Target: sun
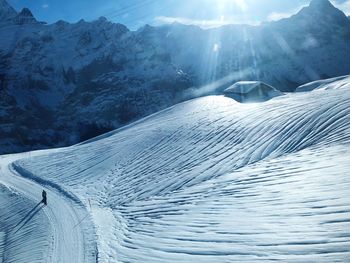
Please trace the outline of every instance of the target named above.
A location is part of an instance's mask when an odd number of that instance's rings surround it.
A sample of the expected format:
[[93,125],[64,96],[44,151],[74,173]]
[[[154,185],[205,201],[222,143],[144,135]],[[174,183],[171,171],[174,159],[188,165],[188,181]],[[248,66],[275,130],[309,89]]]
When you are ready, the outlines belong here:
[[229,7],[233,7],[233,6],[237,7],[242,10],[244,10],[248,7],[247,6],[246,0],[217,0],[218,3],[220,7],[225,8]]
[[245,10],[247,6],[246,1],[244,0],[234,0],[234,2],[240,9]]

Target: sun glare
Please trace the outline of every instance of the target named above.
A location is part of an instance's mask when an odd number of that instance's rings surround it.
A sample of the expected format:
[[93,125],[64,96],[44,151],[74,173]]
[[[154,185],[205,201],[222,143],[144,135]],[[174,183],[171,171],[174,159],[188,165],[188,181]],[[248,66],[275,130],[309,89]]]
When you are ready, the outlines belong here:
[[247,7],[247,5],[246,0],[217,0],[221,8],[226,8],[230,7],[235,6],[241,9],[241,10],[245,10]]
[[235,4],[241,9],[243,10],[246,9],[247,6],[245,0],[234,0]]
[[220,47],[218,43],[215,43],[213,47],[213,52],[218,52]]

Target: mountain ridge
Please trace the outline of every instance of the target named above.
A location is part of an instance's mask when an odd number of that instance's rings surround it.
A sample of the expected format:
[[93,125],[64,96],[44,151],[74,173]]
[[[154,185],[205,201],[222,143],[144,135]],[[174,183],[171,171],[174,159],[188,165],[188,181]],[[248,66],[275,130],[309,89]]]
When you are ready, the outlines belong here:
[[17,15],[17,13],[13,7],[12,9],[12,5],[11,7],[6,0],[0,0],[0,21],[4,21],[9,20],[13,18]]
[[[314,0],[305,8],[290,18],[257,26],[227,26],[205,30],[198,27],[178,24],[157,27],[145,26],[136,31],[130,31],[126,26],[100,18],[91,22],[81,20],[75,24],[61,21],[46,25],[37,21],[28,8],[15,15],[18,19],[7,20],[0,29],[0,38],[7,40],[0,43],[0,85],[1,89],[0,114],[3,124],[0,132],[3,152],[21,151],[49,147],[69,145],[121,126],[187,99],[208,94],[216,94],[238,80],[255,80],[262,81],[283,91],[292,91],[300,85],[315,80],[349,74],[350,62],[350,25],[344,13],[322,0]],[[12,10],[1,0],[6,10]],[[327,13],[321,12],[323,7]]]
[[[347,17],[343,12],[338,9],[328,0],[311,0],[308,6],[304,7],[303,9],[311,10],[315,11],[316,10],[320,11],[331,10],[335,10],[339,11],[344,15]],[[34,18],[34,16],[29,8],[24,7],[19,13],[6,1],[8,0],[0,0],[0,13],[4,10],[11,10],[11,13],[16,15],[20,14],[24,15],[25,14],[29,16]],[[98,18],[91,20],[90,23],[97,21],[101,19],[109,21],[106,17],[102,16]],[[64,21],[65,23],[74,24],[76,23],[73,23],[67,22],[63,20],[59,20],[59,21],[54,22],[51,24],[55,24],[58,22]],[[173,25],[177,24],[186,26],[190,26],[192,25],[188,25],[182,24],[178,22],[174,22]],[[86,22],[85,21],[84,19],[80,19],[77,23],[81,22],[82,21]],[[279,20],[275,21],[271,21],[270,23],[273,23],[281,21]],[[247,26],[249,25],[242,24],[238,26]],[[193,27],[199,27],[194,25],[193,25]],[[235,25],[233,24],[231,25],[227,25],[230,26]],[[298,15],[298,12],[297,14],[294,15]],[[116,22],[111,22],[114,23]],[[143,27],[139,28],[140,29]]]

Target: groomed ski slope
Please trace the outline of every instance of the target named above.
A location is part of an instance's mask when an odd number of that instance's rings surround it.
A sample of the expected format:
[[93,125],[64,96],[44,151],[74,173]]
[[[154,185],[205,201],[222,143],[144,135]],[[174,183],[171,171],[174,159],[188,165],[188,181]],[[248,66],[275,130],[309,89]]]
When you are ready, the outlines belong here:
[[[87,218],[85,221],[85,227],[90,225],[90,229],[84,229],[79,223],[82,218],[87,215],[86,210],[79,204],[62,195],[53,188],[42,185],[22,177],[14,170],[10,163],[14,160],[25,157],[32,156],[31,153],[18,155],[6,156],[0,157],[0,203],[1,207],[0,216],[0,236],[3,235],[3,238],[0,237],[0,262],[14,262],[18,263],[25,262],[91,262],[96,255],[96,250],[93,246],[94,242],[94,228]],[[41,191],[45,189],[49,197],[48,206],[44,206],[41,202]],[[38,152],[33,155],[39,155],[46,151]]]
[[[78,227],[85,239],[78,241],[93,248],[94,240],[86,240],[85,236],[96,237],[98,262],[255,262],[268,261],[303,262],[350,262],[350,161],[350,83],[334,89],[322,89],[285,95],[264,103],[254,104],[240,104],[229,98],[214,96],[197,99],[180,104],[121,129],[77,146],[36,153],[2,157],[9,163],[17,159],[12,168],[25,177],[12,179],[10,174],[0,177],[0,183],[13,187],[22,196],[34,203],[32,195],[41,189],[40,182],[48,186],[49,196],[57,194],[57,201],[62,200],[75,211],[89,212],[91,216]],[[67,216],[64,207],[51,207],[56,213],[53,223],[48,214],[43,215],[51,228]],[[22,182],[34,185],[19,190]],[[40,240],[39,236],[31,240],[34,247]],[[65,242],[61,234],[55,242],[60,243]],[[96,259],[91,257],[85,259],[87,263]],[[89,226],[90,218],[95,227]]]

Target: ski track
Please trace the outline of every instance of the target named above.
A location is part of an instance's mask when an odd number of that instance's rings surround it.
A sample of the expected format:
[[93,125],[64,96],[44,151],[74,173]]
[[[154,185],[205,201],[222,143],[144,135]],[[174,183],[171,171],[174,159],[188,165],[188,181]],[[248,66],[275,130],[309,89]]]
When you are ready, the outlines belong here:
[[[96,230],[99,262],[248,262],[274,261],[297,262],[350,262],[350,178],[348,174],[350,167],[350,88],[345,86],[338,90],[326,89],[305,93],[289,94],[261,104],[239,104],[230,99],[219,96],[205,97],[180,104],[121,129],[79,145],[33,155],[21,156],[21,160],[15,162],[23,171],[58,185],[78,198],[90,211]],[[32,183],[39,193],[42,188],[25,179],[15,176],[15,185]],[[70,202],[67,206],[73,206],[67,216],[76,221],[79,216],[73,216],[79,205]],[[90,224],[84,225],[76,237],[80,239]],[[61,217],[48,214],[49,220],[56,220]],[[60,226],[55,231],[66,231],[65,226]],[[10,185],[10,177],[5,175],[6,183]]]
[[[95,262],[96,252],[94,249],[87,251],[94,245],[86,243],[95,239],[87,236],[93,234],[94,228],[90,226],[90,230],[85,231],[79,223],[82,218],[87,215],[84,207],[82,207],[74,201],[64,196],[55,189],[46,187],[23,177],[14,170],[11,163],[20,157],[21,158],[27,155],[19,154],[21,155],[5,156],[0,158],[1,167],[0,184],[12,196],[7,203],[7,210],[10,214],[6,214],[4,233],[9,238],[14,239],[16,250],[12,251],[11,247],[13,242],[5,242],[3,248],[4,253],[3,260],[4,263],[13,262]],[[41,193],[44,188],[48,195],[48,206],[40,204],[38,213],[30,213],[31,209],[41,201]],[[10,211],[11,202],[16,198],[21,198],[23,205],[18,205],[14,204]],[[84,223],[86,228],[89,224],[90,218],[86,218]],[[18,208],[22,209],[21,214],[14,209]],[[16,249],[23,249],[24,253],[19,253]],[[41,155],[44,151],[35,153],[37,155]],[[30,239],[27,238],[29,232]],[[17,221],[21,223],[16,225]]]

